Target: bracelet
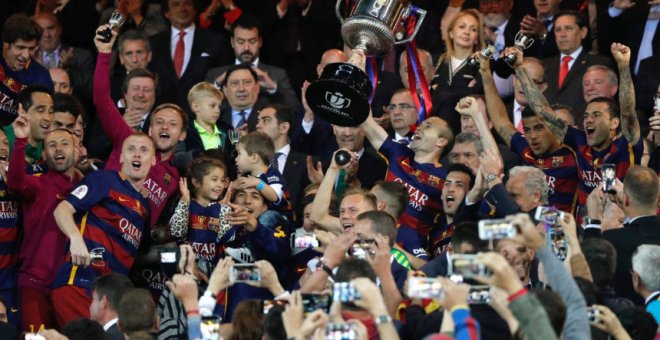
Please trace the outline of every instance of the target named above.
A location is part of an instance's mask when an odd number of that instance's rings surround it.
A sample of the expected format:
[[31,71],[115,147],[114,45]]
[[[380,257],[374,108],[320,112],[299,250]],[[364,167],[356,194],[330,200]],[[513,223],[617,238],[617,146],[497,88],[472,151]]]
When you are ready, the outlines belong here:
[[392,318],[388,315],[381,315],[379,316],[374,318],[375,320],[375,324],[377,325],[381,325],[386,324],[392,322]]
[[262,191],[265,185],[265,183],[262,179],[259,184],[258,184],[256,188],[258,191]]
[[195,315],[200,315],[199,309],[195,309],[187,311],[186,312],[186,316]]
[[524,287],[518,291],[512,294],[508,297],[508,301],[511,302],[512,302],[521,296],[527,294],[528,290]]

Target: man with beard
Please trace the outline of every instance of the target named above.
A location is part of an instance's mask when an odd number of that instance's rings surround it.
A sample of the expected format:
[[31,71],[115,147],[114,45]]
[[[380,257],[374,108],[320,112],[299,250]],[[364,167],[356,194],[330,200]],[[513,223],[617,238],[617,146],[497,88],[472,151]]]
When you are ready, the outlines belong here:
[[[156,147],[156,165],[150,168],[149,174],[144,182],[145,189],[147,190],[151,208],[151,220],[150,225],[154,225],[172,194],[178,192],[179,172],[172,163],[172,158],[177,144],[185,139],[188,120],[187,114],[178,106],[171,104],[162,104],[154,109],[150,117],[149,135]],[[111,41],[107,43],[101,42],[98,32],[110,26],[104,25],[97,29],[97,35],[94,41],[99,51],[94,81],[94,102],[98,112],[98,117],[113,146],[113,150],[107,161],[105,169],[109,170],[113,169],[117,170],[121,168],[120,157],[124,140],[134,133],[132,129],[121,117],[110,96],[110,65],[111,51],[116,35],[114,31]]]
[[[578,174],[580,178],[579,189],[579,204],[584,206],[588,194],[601,183],[601,164],[615,164],[616,170],[616,177],[623,180],[628,168],[634,164],[639,164],[643,149],[643,140],[640,136],[640,126],[635,113],[635,96],[629,64],[630,60],[630,49],[626,46],[615,42],[611,46],[612,54],[617,63],[620,76],[619,103],[604,97],[592,99],[587,105],[584,115],[584,132],[568,126],[555,115],[546,98],[538,91],[530,91],[535,85],[522,67],[516,67],[516,75],[522,83],[531,107],[535,113],[543,118],[549,129],[553,131],[558,138],[575,150],[577,158]],[[519,60],[522,55],[518,54]]]
[[[25,154],[32,128],[28,115],[20,105],[19,110],[20,114],[13,125],[16,136],[7,177],[8,188],[19,196],[23,210],[24,230],[19,255],[18,284],[20,295],[23,330],[37,330],[41,327],[50,328],[55,326],[50,300],[51,287],[57,270],[64,260],[64,253],[66,238],[56,227],[53,212],[56,206],[80,179],[73,165],[77,157],[75,136],[67,130],[57,129],[45,135],[45,149],[42,155],[50,170],[43,175],[28,176],[25,172],[26,165]],[[35,240],[47,240],[47,242],[35,242]]]
[[[492,122],[497,132],[511,150],[521,155],[523,164],[540,168],[545,173],[550,192],[548,203],[561,210],[571,213],[575,212],[577,186],[578,182],[577,163],[573,149],[562,144],[557,136],[548,128],[543,119],[524,108],[521,118],[524,135],[519,132],[507,116],[506,109],[495,87],[489,66],[489,62],[482,60],[480,71],[483,79],[487,107]],[[536,86],[528,87],[526,81],[530,79],[529,76],[520,78],[524,91],[534,92],[533,97],[539,97],[540,89]],[[522,55],[518,55],[515,67],[519,67],[523,64]],[[483,120],[482,114],[473,115],[473,120]],[[508,49],[507,53],[512,51],[514,49]]]
[[[235,60],[235,64],[244,64],[249,66],[258,74],[258,83],[261,89],[260,94],[274,101],[280,101],[293,109],[299,105],[295,92],[292,87],[286,71],[278,67],[266,64],[260,61],[259,56],[260,50],[263,43],[261,32],[261,27],[254,17],[248,14],[243,14],[234,24],[232,30],[231,45],[234,51]],[[205,80],[220,87],[222,86],[226,71],[229,65],[225,65],[211,69],[207,72]]]
[[69,250],[66,262],[62,264],[57,274],[51,298],[58,323],[61,328],[70,321],[83,317],[89,318],[89,310],[92,300],[88,294],[95,277],[111,273],[128,274],[134,262],[144,234],[149,231],[149,200],[142,195],[146,179],[151,169],[156,163],[155,146],[151,138],[142,133],[135,133],[124,140],[120,157],[121,171],[105,170],[97,171],[87,176],[55,210],[53,214],[58,227],[69,241]]

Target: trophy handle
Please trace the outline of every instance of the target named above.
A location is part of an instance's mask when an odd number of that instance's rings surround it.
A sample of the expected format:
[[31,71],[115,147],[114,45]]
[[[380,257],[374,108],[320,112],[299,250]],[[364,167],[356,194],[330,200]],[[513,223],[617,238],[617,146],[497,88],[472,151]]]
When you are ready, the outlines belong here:
[[340,8],[342,0],[337,0],[335,7],[335,12],[336,16],[339,20],[342,25],[344,22],[344,18],[342,17]]
[[415,37],[419,30],[423,22],[426,15],[427,11],[419,8],[415,6],[409,5],[410,7],[411,12],[414,12],[420,15],[416,23],[415,29],[411,35],[405,39],[400,41],[396,41],[394,45],[399,45],[408,43],[412,41]]

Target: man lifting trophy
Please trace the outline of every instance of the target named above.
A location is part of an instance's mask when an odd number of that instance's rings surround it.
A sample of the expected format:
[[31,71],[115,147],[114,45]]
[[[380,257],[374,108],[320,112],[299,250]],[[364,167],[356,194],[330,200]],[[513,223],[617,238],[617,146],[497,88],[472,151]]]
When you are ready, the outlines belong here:
[[[413,40],[427,12],[409,4],[409,0],[358,0],[352,10],[349,18],[344,20],[340,13],[340,5],[343,1],[337,0],[336,9],[336,14],[342,24],[341,33],[344,41],[351,49],[362,50],[366,56],[382,56],[391,51],[395,45],[405,44]],[[370,110],[368,98],[373,88],[369,78],[361,68],[355,65],[360,63],[352,56],[348,63],[334,63],[326,65],[319,79],[315,81],[307,88],[305,97],[311,109],[318,115],[330,123],[342,126],[357,126],[366,120]],[[417,15],[414,31],[407,37],[397,40],[397,32],[406,31],[407,23]]]

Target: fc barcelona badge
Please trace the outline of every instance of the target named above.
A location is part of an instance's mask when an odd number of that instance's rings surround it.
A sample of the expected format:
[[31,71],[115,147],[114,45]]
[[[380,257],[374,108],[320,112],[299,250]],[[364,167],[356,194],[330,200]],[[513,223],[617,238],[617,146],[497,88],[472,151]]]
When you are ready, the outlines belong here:
[[562,156],[556,156],[552,158],[552,166],[553,168],[557,168],[560,167],[564,160],[563,158],[565,158]]
[[172,177],[168,174],[170,173],[166,173],[164,176],[163,180],[165,184],[169,186],[172,182]]

